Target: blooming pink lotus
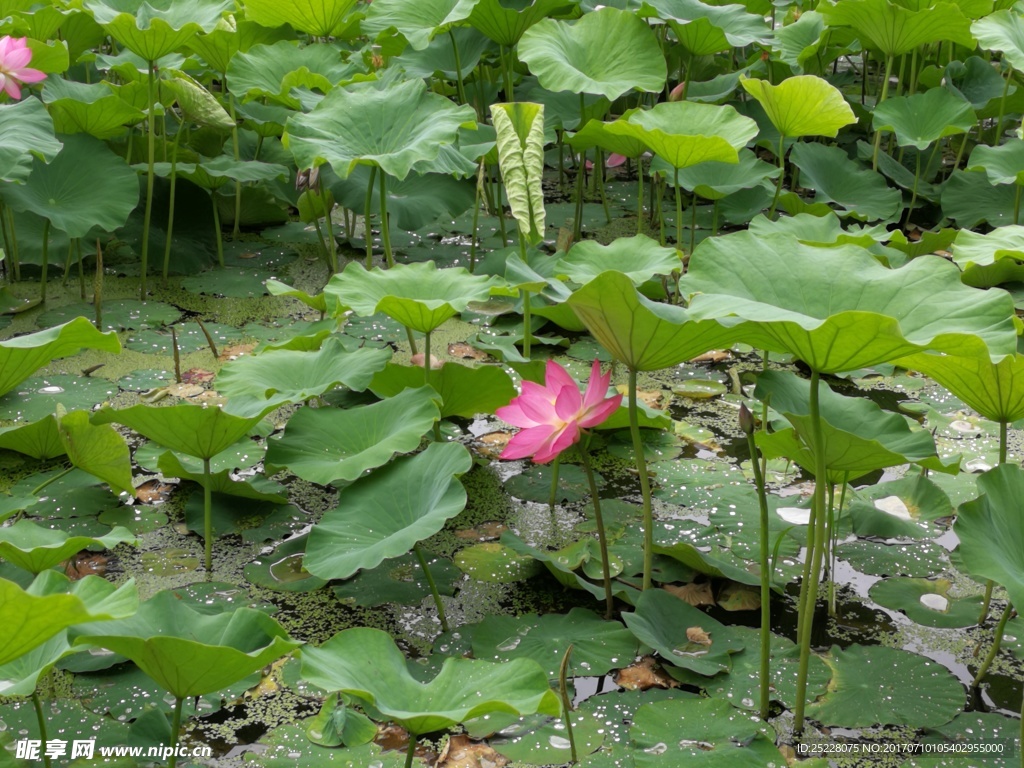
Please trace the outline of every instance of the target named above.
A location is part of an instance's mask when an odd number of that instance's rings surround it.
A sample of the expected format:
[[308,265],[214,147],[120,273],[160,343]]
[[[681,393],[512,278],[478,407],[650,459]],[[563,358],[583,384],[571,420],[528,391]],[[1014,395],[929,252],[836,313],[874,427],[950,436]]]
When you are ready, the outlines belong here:
[[611,373],[601,375],[598,360],[594,361],[589,382],[582,396],[576,382],[561,365],[549,359],[546,368],[545,386],[524,380],[521,394],[507,406],[497,409],[496,416],[521,429],[510,441],[501,454],[501,459],[517,459],[531,456],[535,463],[547,463],[567,448],[579,441],[583,430],[603,423],[620,406],[622,395],[605,398],[610,381]]
[[46,78],[45,73],[26,66],[31,61],[32,53],[28,47],[26,38],[14,38],[7,36],[0,38],[0,92],[6,92],[12,98],[16,100],[21,98],[20,85],[40,82]]

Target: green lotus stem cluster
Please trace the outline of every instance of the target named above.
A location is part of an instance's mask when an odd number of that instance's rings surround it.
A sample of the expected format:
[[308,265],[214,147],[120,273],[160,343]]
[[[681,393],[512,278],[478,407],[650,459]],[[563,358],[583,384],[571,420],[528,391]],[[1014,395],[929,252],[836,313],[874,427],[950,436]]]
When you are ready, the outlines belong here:
[[607,540],[598,491],[589,456],[590,435],[585,440],[581,442],[579,450],[581,457],[581,462],[587,478],[593,505],[602,563],[602,573],[606,605],[605,618],[609,620],[614,616],[614,601],[611,583],[610,566]]
[[203,465],[204,481],[203,485],[204,497],[204,560],[207,579],[212,579],[212,550],[213,536],[212,513],[212,486],[211,479],[210,458],[203,458]]
[[[145,300],[147,294],[146,287],[148,265],[149,239],[152,214],[155,173],[155,124],[154,113],[156,101],[156,83],[155,72],[156,62],[151,60],[148,64],[147,117],[147,163],[146,194],[141,252],[140,300]],[[219,233],[219,217],[215,217],[217,224]]]

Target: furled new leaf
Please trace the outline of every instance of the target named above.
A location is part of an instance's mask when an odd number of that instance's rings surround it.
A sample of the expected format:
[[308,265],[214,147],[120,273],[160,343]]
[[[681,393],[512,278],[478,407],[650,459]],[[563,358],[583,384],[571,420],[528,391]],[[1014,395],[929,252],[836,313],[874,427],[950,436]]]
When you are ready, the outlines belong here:
[[545,211],[542,184],[544,165],[544,106],[527,102],[517,102],[509,104],[492,104],[490,110],[493,124],[497,134],[497,146],[500,168],[509,205],[518,225],[522,237],[531,245],[536,245],[543,239],[545,228]]

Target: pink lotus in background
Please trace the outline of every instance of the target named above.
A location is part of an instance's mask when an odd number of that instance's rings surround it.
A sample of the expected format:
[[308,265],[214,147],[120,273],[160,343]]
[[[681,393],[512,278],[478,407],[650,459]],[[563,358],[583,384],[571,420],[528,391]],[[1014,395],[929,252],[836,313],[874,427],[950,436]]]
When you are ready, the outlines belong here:
[[524,380],[521,394],[507,406],[497,409],[496,415],[508,423],[521,428],[504,449],[500,459],[516,459],[531,457],[535,463],[546,463],[580,440],[583,429],[594,427],[606,421],[621,403],[622,395],[605,398],[612,374],[601,374],[598,360],[594,361],[586,391],[581,395],[578,385],[565,369],[550,359],[546,367],[545,386]]
[[21,98],[20,85],[39,82],[47,78],[44,72],[27,67],[33,54],[28,47],[26,38],[14,38],[6,36],[0,39],[0,92],[6,92],[12,98],[16,100]]

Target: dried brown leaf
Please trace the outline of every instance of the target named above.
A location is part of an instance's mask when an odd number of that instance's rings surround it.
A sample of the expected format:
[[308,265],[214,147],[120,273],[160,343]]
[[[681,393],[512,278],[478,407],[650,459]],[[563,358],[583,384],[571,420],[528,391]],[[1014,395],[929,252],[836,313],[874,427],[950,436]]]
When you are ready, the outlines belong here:
[[692,583],[679,586],[673,585],[667,585],[663,587],[666,591],[693,606],[698,607],[715,605],[715,601],[710,582],[704,582],[702,583]]

